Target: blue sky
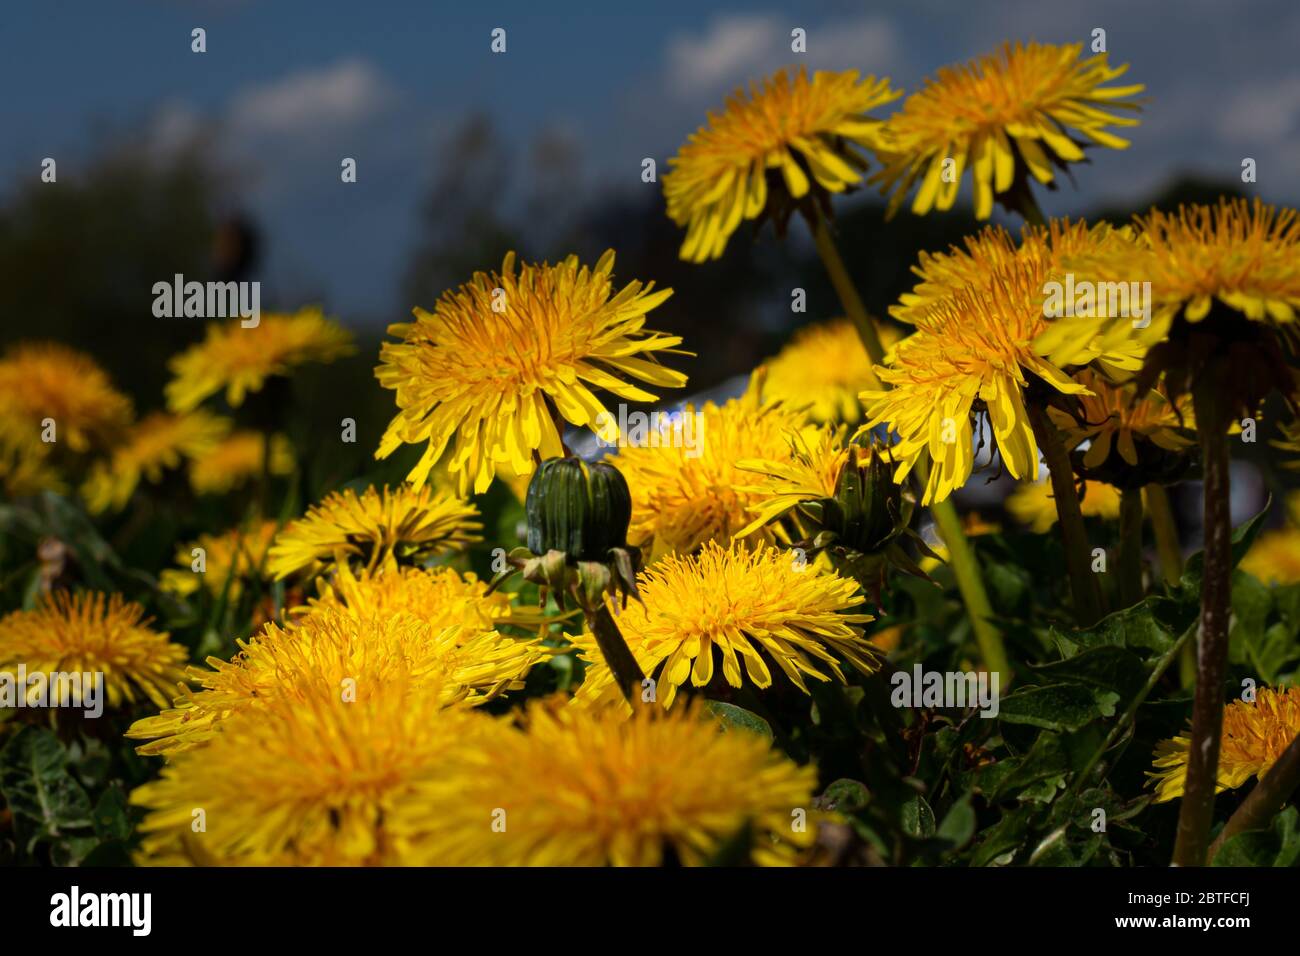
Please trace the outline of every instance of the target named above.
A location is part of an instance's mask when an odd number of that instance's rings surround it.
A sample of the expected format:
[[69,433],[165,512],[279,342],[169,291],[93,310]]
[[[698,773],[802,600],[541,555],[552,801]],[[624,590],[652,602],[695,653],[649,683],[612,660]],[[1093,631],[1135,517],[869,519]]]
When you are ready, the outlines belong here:
[[[272,287],[321,298],[337,313],[400,321],[411,304],[395,302],[396,284],[416,230],[419,199],[437,167],[440,146],[468,113],[485,113],[523,164],[529,144],[543,130],[571,140],[582,160],[571,171],[575,196],[602,188],[639,189],[642,157],[666,161],[689,131],[735,86],[791,62],[885,74],[907,90],[938,66],[992,50],[1006,38],[1085,43],[1094,27],[1104,28],[1112,61],[1129,62],[1131,80],[1148,84],[1149,103],[1127,153],[1106,153],[1076,173],[1077,186],[1043,200],[1048,213],[1075,212],[1099,201],[1122,202],[1144,195],[1181,170],[1235,178],[1246,155],[1258,161],[1257,193],[1276,203],[1300,201],[1300,66],[1293,47],[1300,30],[1300,5],[1288,0],[1158,2],[1051,0],[767,4],[690,2],[537,3],[475,4],[254,0],[172,2],[62,0],[8,7],[0,17],[0,81],[6,91],[0,157],[5,182],[36,174],[42,156],[58,157],[61,176],[74,174],[106,130],[128,133],[159,155],[201,135],[228,174],[229,202],[251,211],[267,231],[267,266]],[[351,187],[339,183],[339,161],[346,155],[358,160],[359,182]],[[796,25],[808,31],[808,56],[791,54],[788,33]],[[507,29],[507,53],[495,56],[488,48],[493,27]],[[207,30],[208,53],[190,52],[190,29]]]

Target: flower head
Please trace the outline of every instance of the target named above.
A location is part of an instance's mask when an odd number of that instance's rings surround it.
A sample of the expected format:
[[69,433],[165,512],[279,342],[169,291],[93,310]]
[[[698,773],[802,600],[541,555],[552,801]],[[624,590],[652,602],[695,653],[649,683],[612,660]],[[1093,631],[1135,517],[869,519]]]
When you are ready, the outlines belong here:
[[759,86],[751,86],[748,96],[737,89],[721,114],[709,113],[708,124],[693,134],[672,160],[663,181],[668,215],[688,232],[679,254],[683,260],[698,262],[720,257],[728,240],[742,220],[754,220],[767,211],[782,228],[794,206],[815,190],[822,194],[842,192],[860,183],[867,162],[859,150],[877,147],[880,122],[867,114],[902,95],[890,88],[888,80],[870,76],[860,79],[856,71],[814,73],[811,81],[803,68],[792,77],[783,69]]
[[[644,706],[627,721],[611,721],[597,713],[540,700],[528,706],[520,728],[507,728],[492,740],[491,748],[463,751],[456,770],[431,787],[430,807],[439,824],[414,851],[422,863],[435,865],[618,866],[658,866],[670,860],[687,865],[707,864],[748,825],[753,835],[748,850],[762,864],[793,862],[799,849],[812,843],[814,827],[799,833],[791,825],[798,809],[809,809],[816,778],[814,767],[796,765],[760,735],[741,731],[726,732],[697,707],[679,707],[670,713]],[[507,825],[501,833],[484,824],[498,807],[505,809]],[[430,815],[415,804],[407,804],[399,811]]]
[[[193,457],[189,469],[189,479],[192,488],[197,495],[218,495],[226,493],[261,475],[267,445],[265,436],[260,432],[248,429],[237,430]],[[270,461],[268,470],[271,475],[280,476],[291,474],[295,466],[294,451],[288,439],[283,434],[272,434],[270,444]]]
[[591,270],[572,256],[555,265],[524,264],[517,268],[513,252],[505,257],[500,273],[476,273],[470,283],[443,294],[432,313],[416,308],[416,322],[392,325],[388,331],[402,340],[383,344],[376,374],[382,386],[395,390],[398,412],[383,436],[375,457],[385,458],[404,443],[428,443],[421,458],[407,478],[419,488],[454,438],[449,470],[457,476],[460,493],[487,491],[499,465],[508,464],[517,476],[531,474],[536,459],[563,455],[558,420],[605,430],[611,417],[591,386],[631,401],[654,401],[658,397],[632,384],[632,380],[668,387],[681,387],[686,376],[659,365],[656,353],[673,351],[682,338],[645,330],[646,315],[670,296],[672,290],[653,291],[653,283],[633,282],[616,292],[612,278],[614,254],[610,249]]
[[178,467],[184,457],[195,458],[210,452],[230,430],[230,421],[197,409],[187,414],[152,413],[130,427],[125,437],[114,449],[108,459],[95,463],[82,489],[89,510],[93,513],[123,509],[142,479],[154,484],[161,480],[164,471]]
[[[254,707],[233,714],[203,747],[174,753],[157,779],[134,790],[130,802],[148,811],[139,829],[144,835],[137,861],[146,864],[349,866],[409,864],[411,843],[446,824],[421,795],[421,786],[444,774],[458,749],[491,747],[485,738],[499,726],[490,718],[464,709],[442,707],[442,695],[395,667],[385,680],[356,680],[354,699],[340,692],[338,673],[311,689],[302,680]],[[203,807],[205,828],[193,828],[193,810]]]
[[[870,360],[853,324],[845,318],[831,322],[811,325],[799,330],[777,356],[766,362],[767,377],[763,387],[763,398],[770,400],[779,400],[791,407],[806,407],[809,420],[820,423],[857,423],[863,411],[857,396],[860,392],[877,384]],[[883,345],[888,349],[899,339],[896,327],[877,323],[877,330]]]
[[1109,67],[1105,53],[1081,60],[1082,45],[1016,44],[967,64],[943,68],[906,99],[901,109],[887,120],[880,156],[885,168],[872,179],[892,194],[890,211],[899,207],[914,184],[921,180],[911,208],[917,215],[953,207],[965,169],[971,168],[976,218],[989,219],[995,195],[1007,204],[1007,194],[1028,189],[1028,176],[1047,186],[1055,183],[1055,169],[1084,160],[1083,143],[1070,134],[1078,133],[1099,146],[1122,149],[1130,144],[1106,129],[1138,125],[1137,119],[1106,112],[1110,108],[1136,109],[1128,99],[1144,89],[1143,85],[1104,86],[1127,71],[1127,66]]
[[[1216,786],[1216,792],[1239,787],[1252,777],[1263,777],[1300,732],[1300,688],[1290,687],[1284,689],[1260,688],[1253,703],[1235,699],[1224,710]],[[1156,787],[1156,800],[1161,803],[1182,796],[1187,769],[1190,743],[1190,735],[1181,735],[1156,745],[1154,771],[1147,773]]]
[[351,489],[330,493],[304,517],[288,524],[277,536],[268,556],[268,573],[277,580],[303,570],[313,574],[329,563],[342,564],[354,557],[372,568],[396,563],[397,559],[417,560],[459,550],[478,540],[482,528],[477,507],[447,491],[439,491],[429,486],[417,488],[404,485],[394,489],[369,487],[359,496]]
[[[773,663],[800,689],[808,693],[806,679],[828,681],[826,670],[840,681],[846,680],[836,654],[867,675],[879,668],[878,660],[858,625],[871,621],[871,615],[854,611],[865,602],[858,583],[815,565],[798,562],[792,554],[773,548],[734,542],[727,548],[711,542],[696,557],[667,556],[641,573],[638,584],[643,602],[630,602],[617,616],[618,625],[644,673],[651,674],[662,664],[658,680],[658,700],[671,707],[678,688],[689,680],[694,688],[709,686],[719,665],[727,685],[742,686],[742,661],[750,683],[762,689],[771,685]],[[583,702],[621,701],[612,676],[587,637],[574,640],[591,665],[577,696]]]
[[238,600],[245,583],[267,576],[264,565],[269,547],[277,532],[278,524],[272,520],[266,520],[239,527],[217,535],[202,534],[196,541],[181,544],[176,550],[175,561],[185,570],[167,569],[159,575],[162,588],[179,595],[191,595],[203,587],[214,596],[219,596],[229,586],[228,596],[231,601]]
[[[1034,533],[1045,533],[1055,525],[1058,515],[1049,479],[1044,478],[1036,481],[1019,483],[1004,503],[1007,510],[1020,524],[1028,526]],[[1080,499],[1080,507],[1084,516],[1092,516],[1110,520],[1118,518],[1120,507],[1120,491],[1113,486],[1099,481],[1091,481],[1086,483]]]
[[15,611],[0,619],[0,670],[11,672],[22,664],[28,673],[102,673],[109,706],[116,707],[146,699],[161,707],[183,677],[183,665],[187,657],[185,648],[171,641],[167,633],[152,630],[140,604],[125,601],[121,595],[84,592],[73,594],[59,590],[43,597],[35,609]]
[[168,364],[175,378],[166,386],[167,407],[176,412],[190,411],[209,397],[223,391],[229,406],[238,407],[248,394],[260,391],[270,377],[287,375],[301,365],[316,362],[329,363],[354,351],[350,334],[334,322],[325,318],[320,308],[305,308],[294,314],[264,314],[256,326],[246,327],[236,322],[215,322],[208,325],[204,341],[175,356]]
[[44,490],[63,491],[65,486],[61,473],[52,460],[52,444],[41,441],[39,430],[0,410],[0,493],[9,498],[16,498],[35,494]]
[[201,689],[185,693],[159,715],[136,722],[126,736],[153,741],[138,748],[145,755],[170,754],[208,744],[232,714],[264,708],[272,699],[345,696],[364,687],[372,690],[401,679],[415,691],[435,695],[442,705],[486,703],[507,689],[518,689],[532,666],[549,653],[535,640],[511,639],[483,626],[472,606],[386,612],[365,607],[318,605],[286,629],[269,622],[251,640],[239,642],[240,652],[229,662],[209,657],[206,668],[190,667],[187,678]]
[[762,399],[763,373],[756,372],[744,394],[720,406],[708,401],[701,410],[687,404],[682,415],[698,415],[696,446],[667,442],[622,448],[611,461],[626,477],[634,505],[627,541],[645,551],[651,561],[666,553],[688,554],[709,541],[726,542],[753,519],[752,506],[759,498],[745,487],[753,484],[753,475],[736,467],[741,459],[787,460],[791,451],[790,434],[806,427],[803,412],[779,401]]
[[31,429],[32,434],[40,436],[44,420],[51,419],[56,429],[56,441],[66,443],[72,451],[81,452],[115,437],[131,420],[132,408],[130,400],[115,388],[105,371],[88,355],[57,343],[31,342],[14,345],[0,360],[0,418],[10,417]]
[[1289,527],[1262,531],[1238,567],[1268,585],[1286,585],[1300,583],[1300,529]]

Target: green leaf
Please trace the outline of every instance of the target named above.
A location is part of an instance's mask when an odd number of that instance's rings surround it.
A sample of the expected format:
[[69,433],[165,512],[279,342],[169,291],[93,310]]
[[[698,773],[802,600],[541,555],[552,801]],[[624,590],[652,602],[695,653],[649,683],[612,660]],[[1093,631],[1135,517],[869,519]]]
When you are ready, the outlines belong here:
[[772,728],[768,722],[756,714],[735,705],[725,702],[709,700],[705,705],[707,710],[720,720],[725,730],[738,729],[757,734],[770,740],[774,738]]
[[870,800],[869,792],[864,784],[856,780],[841,778],[828,785],[819,802],[819,806],[824,809],[849,814],[861,809],[867,805]]
[[1295,867],[1300,866],[1300,812],[1295,805],[1286,808],[1273,819],[1268,829],[1243,832],[1226,841],[1212,862],[1213,866]]
[[105,790],[96,804],[93,813],[93,826],[96,834],[102,841],[126,841],[131,835],[132,825],[129,817],[125,792],[120,786],[113,786]]
[[1030,665],[1036,674],[1047,683],[1064,682],[1081,684],[1102,690],[1116,693],[1121,701],[1127,702],[1146,684],[1147,670],[1141,659],[1123,647],[1106,645],[1087,650],[1065,660],[1038,666]]
[[905,833],[918,838],[929,838],[935,834],[935,819],[933,811],[923,797],[918,794],[906,800],[902,805],[902,827]]
[[1167,651],[1175,642],[1177,634],[1155,611],[1163,604],[1174,603],[1158,598],[1149,598],[1144,602],[1107,616],[1091,629],[1068,632],[1053,628],[1050,633],[1064,657],[1069,658],[1090,649],[1108,646],[1126,648],[1131,651],[1144,651],[1158,655]]
[[1102,715],[1094,695],[1089,689],[1075,684],[1060,683],[1051,685],[1027,687],[1001,700],[999,717],[1003,722],[1034,726],[1057,732],[1071,732],[1081,728]]
[[[1231,564],[1234,569],[1254,543],[1260,532],[1271,506],[1271,496],[1261,510],[1251,518],[1233,530],[1231,541]],[[1189,557],[1185,565],[1180,585],[1187,596],[1199,600],[1200,589],[1204,571],[1204,551],[1198,551]]]
[[0,790],[17,822],[25,824],[22,828],[27,837],[26,849],[29,853],[43,838],[58,842],[70,832],[91,827],[91,806],[87,794],[67,770],[67,754],[53,733],[43,728],[28,726],[11,739],[0,753]]
[[962,795],[950,808],[937,830],[937,837],[950,841],[958,850],[971,840],[975,833],[977,823],[976,814],[971,804],[971,797],[969,793]]

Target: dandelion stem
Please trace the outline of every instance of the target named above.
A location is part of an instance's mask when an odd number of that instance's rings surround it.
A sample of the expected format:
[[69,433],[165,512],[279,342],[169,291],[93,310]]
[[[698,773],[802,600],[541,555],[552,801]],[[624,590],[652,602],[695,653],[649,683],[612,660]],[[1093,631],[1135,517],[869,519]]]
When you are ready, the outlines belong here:
[[[1177,528],[1168,494],[1164,486],[1153,482],[1146,487],[1146,505],[1155,537],[1162,575],[1167,587],[1171,589],[1179,586],[1183,570],[1182,551]],[[1196,673],[1196,656],[1194,644],[1186,643],[1179,661],[1180,684],[1183,688],[1188,689],[1194,686]]]
[[636,692],[646,677],[643,673],[606,604],[602,601],[598,606],[592,609],[584,608],[586,622],[596,640],[599,649],[625,698],[635,707],[636,703]]
[[1208,858],[1212,862],[1224,843],[1233,836],[1246,831],[1264,828],[1283,807],[1300,785],[1300,734],[1298,734],[1279,758],[1261,778],[1246,799],[1231,816],[1221,832],[1210,847]]
[[1029,403],[1027,410],[1033,432],[1048,467],[1061,532],[1078,624],[1084,627],[1094,625],[1101,616],[1101,598],[1097,580],[1090,567],[1088,541],[1072,467],[1057,429],[1051,423],[1044,408],[1035,403]]
[[1194,698],[1189,756],[1172,864],[1180,866],[1204,866],[1213,814],[1223,715],[1223,683],[1227,659],[1230,604],[1231,552],[1230,481],[1227,436],[1229,413],[1220,396],[1224,393],[1222,375],[1203,373],[1192,392],[1201,447],[1204,477],[1203,504],[1205,539],[1197,663],[1198,669]]
[[818,210],[811,224],[815,243],[820,257],[845,311],[855,326],[873,366],[883,363],[885,353],[874,323],[846,269],[824,215]]
[[1142,561],[1143,506],[1141,488],[1122,489],[1120,512],[1119,586],[1121,606],[1131,607],[1141,601],[1143,596]]
[[1008,686],[1012,676],[1001,633],[994,623],[993,610],[981,577],[975,554],[962,528],[960,518],[950,498],[930,505],[931,514],[947,549],[949,561],[972,626],[984,665],[989,671],[999,673],[1000,687]]

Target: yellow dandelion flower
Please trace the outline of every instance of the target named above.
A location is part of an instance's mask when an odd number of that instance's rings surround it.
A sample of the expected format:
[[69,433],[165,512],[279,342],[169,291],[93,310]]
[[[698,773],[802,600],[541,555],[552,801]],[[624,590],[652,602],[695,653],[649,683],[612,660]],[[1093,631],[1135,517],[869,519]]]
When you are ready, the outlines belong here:
[[301,365],[317,362],[327,363],[354,352],[351,335],[336,323],[325,318],[320,308],[305,308],[294,314],[265,314],[257,326],[246,328],[240,323],[231,321],[209,323],[204,341],[170,359],[169,367],[175,377],[166,387],[167,404],[172,411],[181,412],[192,410],[209,397],[222,392],[230,407],[239,407],[247,395],[261,390],[269,377],[287,375]]
[[232,601],[238,600],[245,583],[267,575],[265,565],[267,553],[278,529],[277,521],[264,520],[247,527],[237,527],[216,535],[203,534],[196,541],[180,544],[175,553],[175,562],[185,570],[164,569],[159,577],[162,588],[185,597],[203,588],[214,596],[220,596],[229,584],[228,598]]
[[1259,535],[1239,565],[1240,569],[1250,574],[1269,585],[1287,585],[1300,583],[1300,529],[1288,527],[1265,531]]
[[686,377],[659,364],[656,352],[674,352],[682,338],[645,330],[646,315],[671,295],[671,289],[653,291],[653,283],[633,282],[616,292],[612,278],[615,254],[608,249],[592,270],[571,256],[557,265],[516,264],[513,252],[505,257],[500,273],[476,273],[471,282],[441,296],[433,313],[415,308],[416,322],[391,325],[388,331],[402,340],[383,344],[376,376],[384,387],[395,390],[398,412],[383,436],[375,457],[384,459],[404,443],[428,445],[408,479],[420,488],[454,437],[455,445],[447,467],[457,477],[460,494],[486,492],[500,464],[509,464],[515,475],[530,475],[538,455],[544,459],[562,455],[559,419],[609,435],[612,417],[589,385],[630,401],[654,401],[658,397],[630,383],[633,379],[664,387],[681,387]]
[[[865,602],[858,583],[816,565],[801,565],[786,551],[734,541],[727,549],[710,542],[697,557],[669,556],[642,572],[637,582],[643,602],[631,602],[616,615],[618,625],[645,674],[653,674],[662,663],[657,694],[664,707],[672,706],[678,688],[689,679],[693,687],[705,687],[712,681],[719,662],[723,678],[732,687],[742,686],[741,659],[749,682],[760,689],[772,685],[771,662],[807,694],[806,678],[827,682],[826,668],[840,682],[846,681],[836,654],[867,675],[879,668],[878,658],[858,625],[874,620],[871,615],[854,611]],[[586,703],[609,702],[627,708],[604,660],[594,649],[594,638],[579,636],[575,641],[590,665],[576,699]]]
[[788,435],[789,450],[782,460],[740,459],[735,466],[743,472],[750,472],[749,480],[753,483],[743,489],[755,496],[749,508],[755,517],[750,524],[736,532],[735,537],[744,537],[781,516],[801,503],[835,496],[844,467],[851,461],[855,464],[867,464],[876,453],[872,448],[845,443],[846,428],[823,427],[811,432],[793,432]]
[[101,444],[114,437],[130,422],[132,411],[131,401],[116,389],[103,369],[88,355],[57,343],[36,342],[15,344],[0,360],[0,417],[13,417],[40,436],[46,419],[53,420],[56,441],[77,452],[85,451],[93,444]]
[[1089,394],[1079,395],[1079,418],[1056,408],[1049,409],[1049,416],[1061,431],[1067,449],[1072,449],[1086,441],[1091,443],[1083,458],[1085,468],[1099,468],[1115,449],[1126,464],[1138,466],[1138,441],[1148,441],[1166,451],[1181,452],[1195,446],[1195,440],[1191,433],[1194,426],[1191,408],[1181,408],[1157,390],[1147,389],[1139,393],[1135,388],[1116,386],[1101,375],[1085,369],[1074,378],[1089,389]]
[[329,494],[302,518],[288,523],[277,537],[269,553],[268,573],[277,580],[303,570],[312,575],[328,564],[343,564],[355,557],[372,569],[401,559],[415,561],[460,550],[481,539],[477,534],[482,528],[476,506],[448,491],[439,491],[429,486],[418,488],[404,485],[394,489],[369,487],[359,496],[351,488]]
[[790,434],[806,427],[803,413],[782,403],[763,399],[763,370],[754,374],[744,395],[720,406],[708,401],[701,410],[687,404],[682,414],[698,416],[693,448],[684,442],[625,447],[609,460],[622,472],[628,483],[633,506],[627,542],[646,551],[651,561],[666,553],[688,554],[709,541],[726,542],[752,519],[751,509],[759,496],[743,488],[753,484],[754,476],[738,468],[741,459],[787,460],[791,451]]
[[66,487],[59,470],[51,459],[52,444],[41,441],[39,430],[31,427],[16,416],[9,414],[0,405],[0,490],[7,498],[17,498],[36,494],[45,490],[62,492]]
[[[413,862],[409,847],[446,823],[421,795],[421,784],[443,776],[458,749],[492,747],[485,737],[501,726],[490,717],[460,708],[444,708],[426,684],[404,677],[398,668],[386,682],[357,680],[354,700],[340,693],[338,682],[315,693],[284,694],[231,717],[203,748],[176,753],[161,770],[161,777],[134,790],[130,802],[146,810],[137,862],[145,865],[310,866],[406,865]],[[195,830],[193,810],[203,808],[205,828]]]
[[1126,72],[1127,65],[1111,68],[1104,53],[1081,59],[1082,45],[1007,44],[998,52],[966,64],[942,68],[904,101],[903,107],[886,121],[880,158],[885,168],[873,178],[890,197],[890,212],[897,210],[916,181],[921,181],[910,208],[917,215],[953,207],[966,168],[972,170],[975,216],[982,220],[990,217],[995,196],[1005,204],[1007,193],[1027,189],[1029,175],[1045,186],[1055,183],[1055,170],[1086,159],[1078,134],[1103,147],[1122,149],[1130,144],[1106,128],[1136,126],[1139,120],[1106,111],[1138,108],[1128,99],[1144,90],[1143,85],[1105,86]]
[[[1222,732],[1216,784],[1216,792],[1240,787],[1252,777],[1263,777],[1300,732],[1300,688],[1289,687],[1284,689],[1260,688],[1253,703],[1234,699],[1223,711]],[[1185,734],[1156,744],[1154,765],[1156,771],[1147,773],[1156,787],[1156,802],[1164,802],[1183,796],[1191,736]]]
[[[766,363],[767,377],[763,387],[763,398],[770,400],[779,400],[792,407],[806,407],[809,420],[820,423],[842,422],[856,423],[863,413],[857,394],[877,384],[871,362],[853,324],[846,318],[812,325],[800,329],[777,355]],[[899,340],[899,332],[894,326],[877,324],[877,333],[886,350]]]
[[81,490],[91,513],[123,509],[142,480],[157,484],[165,471],[180,466],[183,457],[195,458],[209,453],[230,430],[229,420],[198,410],[180,415],[156,411],[133,425],[108,458],[94,464]]
[[[697,707],[682,707],[670,713],[644,706],[628,721],[610,721],[597,714],[543,700],[529,705],[520,728],[509,728],[492,739],[492,746],[462,750],[456,771],[428,787],[429,810],[407,802],[397,814],[434,815],[439,825],[427,828],[429,840],[414,845],[414,855],[425,865],[539,866],[657,866],[670,861],[686,865],[706,865],[748,825],[753,835],[749,849],[758,864],[791,863],[815,838],[815,827],[797,828],[791,824],[801,808],[808,814],[817,772],[812,766],[800,767],[756,733],[724,730]],[[482,823],[504,808],[508,824],[500,833]]]
[[167,633],[152,630],[141,605],[126,601],[121,595],[86,592],[74,594],[58,591],[43,596],[35,609],[15,611],[0,619],[0,670],[11,674],[22,664],[28,673],[102,673],[108,706],[115,707],[147,699],[162,708],[183,676],[183,665],[187,656],[185,648],[171,641]]
[[[1168,337],[1177,316],[1191,324],[1202,322],[1215,302],[1253,322],[1290,330],[1300,307],[1300,220],[1293,209],[1277,209],[1260,201],[1221,199],[1217,206],[1181,206],[1175,214],[1154,210],[1135,218],[1136,243],[1132,249],[1104,248],[1081,251],[1072,263],[1097,282],[1149,281],[1152,301],[1150,324],[1135,333],[1144,344],[1154,344]],[[1129,316],[1099,316],[1054,324],[1044,332],[1038,350],[1058,364],[1074,362],[1081,341],[1125,335],[1134,322]]]
[[[1055,525],[1058,517],[1050,481],[1045,479],[1020,483],[1005,501],[1005,507],[1015,520],[1036,533],[1045,533]],[[1083,516],[1114,520],[1119,516],[1121,493],[1114,486],[1098,481],[1088,481],[1079,500]]]
[[[1054,222],[1049,229],[1027,229],[1019,250],[1005,230],[990,229],[962,249],[924,259],[918,271],[923,281],[905,306],[904,321],[913,321],[918,331],[895,346],[878,375],[892,390],[863,392],[869,418],[862,431],[884,423],[899,437],[891,452],[904,463],[894,477],[901,483],[923,457],[933,462],[922,502],[942,501],[969,479],[974,463],[974,427],[986,414],[1003,464],[1013,477],[1023,480],[1037,475],[1038,449],[1025,406],[1026,389],[1080,395],[1089,390],[1066,374],[1062,364],[1045,358],[1035,344],[1050,323],[1044,312],[1044,287],[1059,273],[1059,249],[1129,244],[1127,239],[1113,230]],[[1085,338],[1071,357],[1075,365],[1095,361],[1103,368],[1137,368],[1141,349],[1134,344],[1130,328],[1127,338],[1111,342]]]
[[[262,475],[267,441],[262,433],[252,430],[237,430],[194,457],[189,468],[189,482],[197,495],[222,495]],[[293,448],[287,437],[281,434],[271,435],[269,473],[276,476],[292,474],[296,464]]]
[[[144,755],[169,755],[208,744],[233,714],[264,708],[272,699],[355,695],[363,685],[373,689],[402,677],[417,691],[424,688],[444,706],[460,703],[481,704],[508,690],[521,688],[530,668],[549,653],[536,639],[518,640],[482,627],[472,609],[450,625],[408,612],[366,614],[358,608],[318,606],[287,629],[268,622],[252,639],[239,642],[240,652],[229,662],[209,657],[206,668],[189,667],[186,678],[200,690],[185,692],[158,715],[135,722],[126,736],[152,741],[137,748]],[[432,615],[445,620],[455,615],[443,610]]]
[[743,220],[754,220],[773,206],[782,226],[793,205],[814,190],[836,194],[860,184],[867,162],[861,150],[877,147],[880,121],[869,117],[869,112],[900,97],[901,93],[891,89],[888,80],[869,76],[860,79],[856,71],[814,73],[811,81],[802,67],[792,78],[784,69],[748,92],[735,91],[720,114],[710,112],[707,125],[695,132],[672,160],[663,181],[668,216],[688,230],[679,257],[696,263],[721,256],[728,240]]

